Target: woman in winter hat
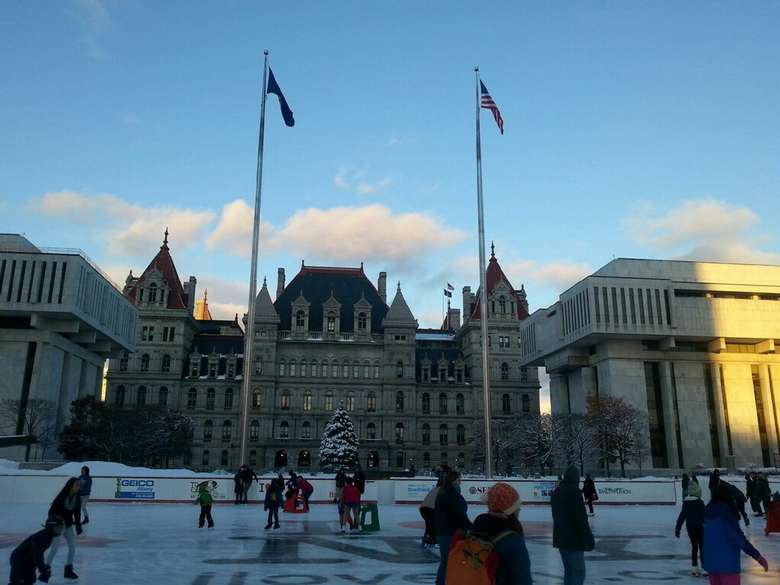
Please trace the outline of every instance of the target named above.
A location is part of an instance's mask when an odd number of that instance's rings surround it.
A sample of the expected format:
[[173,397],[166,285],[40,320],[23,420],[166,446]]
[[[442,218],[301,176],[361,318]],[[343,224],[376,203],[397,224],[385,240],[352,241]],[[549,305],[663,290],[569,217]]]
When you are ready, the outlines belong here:
[[[703,527],[705,511],[705,506],[701,498],[701,489],[698,483],[692,482],[688,484],[687,495],[684,499],[681,511],[676,522],[675,535],[678,539],[684,522],[691,544],[691,560],[692,564],[691,575],[696,576],[702,575],[702,571],[700,570],[698,562],[699,555],[702,551]],[[703,575],[706,576],[706,571]]]

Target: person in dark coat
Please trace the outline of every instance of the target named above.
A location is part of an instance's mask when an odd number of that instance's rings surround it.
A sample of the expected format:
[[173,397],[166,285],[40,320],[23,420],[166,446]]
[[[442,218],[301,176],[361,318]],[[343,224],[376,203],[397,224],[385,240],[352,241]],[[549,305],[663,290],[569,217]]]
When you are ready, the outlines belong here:
[[448,556],[452,539],[457,530],[469,530],[473,526],[467,515],[467,504],[460,492],[460,474],[456,471],[448,471],[441,489],[436,499],[434,518],[436,536],[440,552],[440,562],[436,579],[436,585],[445,585],[445,581]]
[[265,528],[267,530],[273,526],[274,529],[279,529],[279,523],[278,512],[283,502],[283,494],[285,482],[281,473],[266,486],[266,491],[264,503],[264,509],[268,511],[268,519]]
[[746,538],[739,526],[737,511],[730,492],[726,486],[719,485],[716,489],[711,502],[705,507],[703,556],[702,563],[705,570],[709,572],[711,583],[722,583],[730,585],[739,585],[741,568],[740,550],[744,552],[756,560],[768,572],[768,562]]
[[234,476],[234,504],[237,505],[241,503],[242,489],[242,482],[240,472],[239,470]]
[[518,514],[522,501],[516,490],[507,483],[499,482],[490,489],[487,494],[488,513],[477,517],[473,525],[473,533],[486,537],[487,540],[494,541],[494,550],[498,556],[498,564],[495,585],[532,585],[529,556]]
[[687,473],[682,473],[681,483],[682,495],[683,501],[688,495],[688,488],[690,483],[690,479]]
[[48,516],[58,516],[63,519],[65,526],[62,534],[53,540],[46,558],[46,564],[50,566],[64,536],[68,549],[68,556],[64,571],[65,578],[77,580],[78,576],[73,569],[73,564],[75,556],[75,537],[82,534],[82,529],[80,512],[81,508],[80,495],[81,486],[78,477],[71,477],[53,501],[48,512]]
[[81,505],[82,525],[89,523],[89,516],[87,508],[88,501],[91,495],[92,483],[92,476],[91,478],[89,467],[83,466],[81,469],[81,474],[79,478],[81,487],[80,495],[81,501]]
[[598,493],[594,481],[589,474],[587,474],[584,482],[582,491],[586,502],[589,509],[589,513],[591,516],[595,515],[593,506],[593,502],[598,499]]
[[737,513],[737,519],[742,518],[746,526],[749,526],[750,521],[745,509],[746,497],[738,487],[721,479],[718,484],[718,486],[724,486],[730,494]]
[[746,496],[750,503],[754,516],[763,516],[758,497],[757,484],[757,475],[755,471],[745,474],[746,492]]
[[346,483],[347,476],[343,467],[336,473],[335,480],[335,486],[334,503],[337,503],[341,500],[343,489]]
[[353,480],[355,485],[359,491],[362,496],[365,492],[366,476],[359,464],[353,476]]
[[579,472],[576,467],[572,466],[567,469],[561,482],[557,489],[552,493],[551,502],[553,521],[553,546],[559,549],[564,569],[564,585],[583,585],[586,576],[584,552],[593,550],[595,546],[594,538],[589,525],[582,494],[579,487]]
[[702,575],[698,560],[702,551],[703,529],[705,506],[701,498],[701,489],[697,483],[691,483],[688,488],[688,496],[683,500],[682,508],[678,517],[675,528],[675,536],[679,539],[681,530],[683,524],[685,524],[691,545],[691,560],[692,564],[691,575],[696,576]]
[[708,486],[710,493],[710,497],[712,498],[718,485],[720,481],[720,471],[716,468],[711,472],[709,477]]
[[258,477],[253,470],[245,464],[240,467],[238,474],[240,479],[241,489],[240,499],[239,502],[244,504],[248,503],[248,493],[251,487],[253,481],[259,481]]
[[53,539],[61,535],[65,527],[64,520],[58,516],[49,516],[42,530],[28,537],[13,550],[10,556],[10,563],[11,567],[9,585],[31,585],[36,582],[36,568],[41,582],[48,582],[51,575],[50,568],[44,561],[44,553],[50,546]]
[[772,497],[772,494],[768,479],[765,473],[758,473],[756,481],[757,497],[761,505],[763,505],[763,511],[762,516],[767,514]]

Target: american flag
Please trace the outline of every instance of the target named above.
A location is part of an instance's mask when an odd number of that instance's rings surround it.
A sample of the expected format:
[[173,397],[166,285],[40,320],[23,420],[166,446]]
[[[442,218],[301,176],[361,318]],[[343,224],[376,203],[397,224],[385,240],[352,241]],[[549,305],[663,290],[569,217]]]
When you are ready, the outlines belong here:
[[504,131],[504,125],[502,116],[497,106],[483,82],[480,80],[481,92],[481,107],[491,111],[501,133],[502,135]]

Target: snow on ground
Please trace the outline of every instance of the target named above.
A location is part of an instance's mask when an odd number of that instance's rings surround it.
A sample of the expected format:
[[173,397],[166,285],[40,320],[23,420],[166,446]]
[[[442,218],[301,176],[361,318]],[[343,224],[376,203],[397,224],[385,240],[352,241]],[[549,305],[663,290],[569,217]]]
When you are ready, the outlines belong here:
[[[132,504],[90,504],[91,520],[79,540],[75,568],[81,576],[80,585],[111,585],[165,583],[180,585],[353,585],[358,584],[391,585],[432,583],[439,554],[420,548],[422,523],[416,506],[384,506],[380,508],[381,532],[364,535],[339,535],[335,505],[318,505],[308,515],[281,514],[282,529],[264,531],[265,517],[261,506],[218,505],[214,509],[215,529],[196,528],[198,508],[192,505]],[[689,576],[689,544],[687,538],[674,539],[674,523],[679,509],[669,506],[665,507],[600,507],[592,521],[597,550],[587,555],[588,584],[707,583],[704,579]],[[552,547],[550,509],[545,506],[528,506],[521,511],[535,584],[562,584],[562,569],[558,553]],[[776,585],[780,579],[780,535],[763,536],[763,519],[756,519],[745,533],[768,559],[772,570],[766,575],[751,558],[743,557],[743,585]],[[26,535],[38,529],[46,513],[46,506],[1,504],[0,547],[4,556]],[[63,545],[54,561],[52,583],[61,583],[66,550]],[[485,509],[473,505],[468,512],[473,517]]]

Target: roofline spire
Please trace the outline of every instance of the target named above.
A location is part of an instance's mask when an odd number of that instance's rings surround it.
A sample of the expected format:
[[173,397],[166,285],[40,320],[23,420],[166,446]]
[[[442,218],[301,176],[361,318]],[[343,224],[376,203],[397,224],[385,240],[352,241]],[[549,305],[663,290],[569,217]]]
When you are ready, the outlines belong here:
[[495,259],[495,248],[494,241],[491,241],[491,259]]
[[168,237],[169,233],[168,226],[166,226],[164,233],[163,246],[162,244],[161,248],[167,248],[168,246]]

